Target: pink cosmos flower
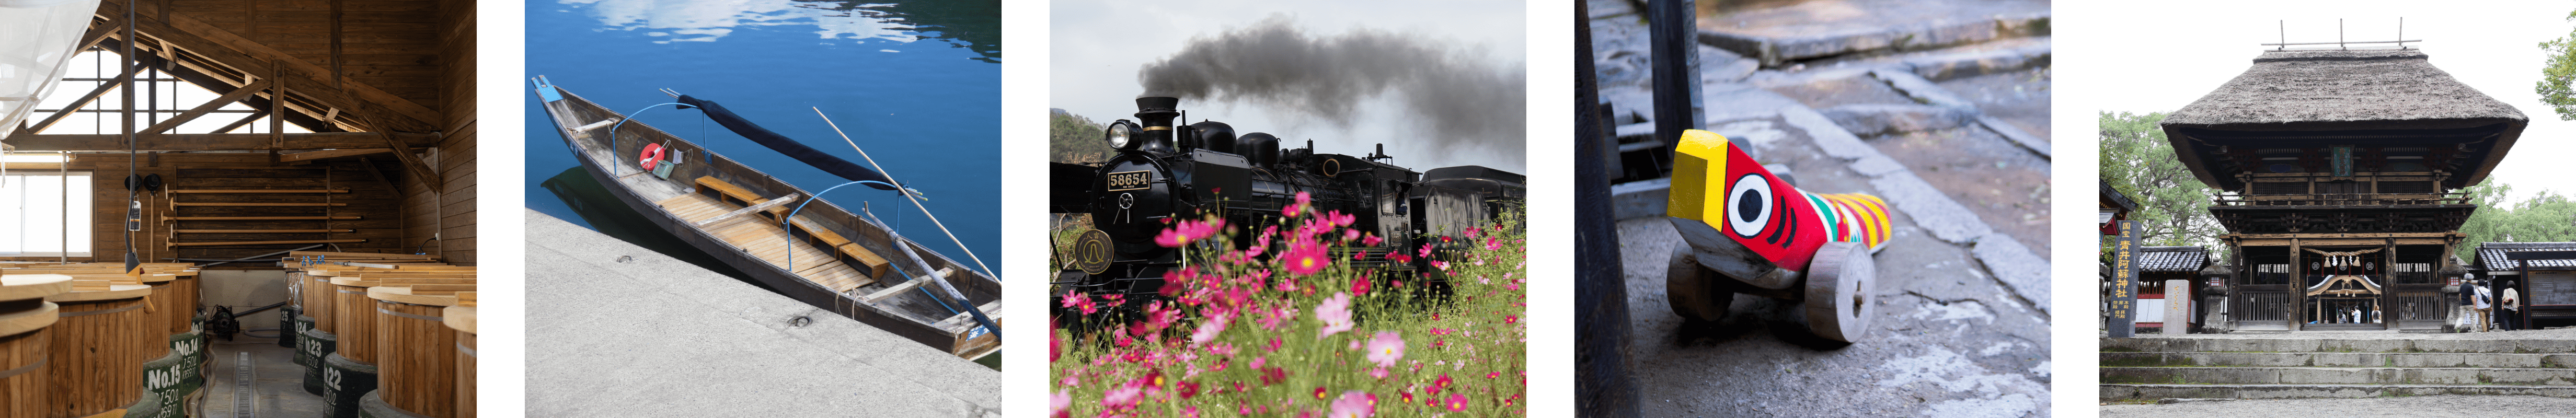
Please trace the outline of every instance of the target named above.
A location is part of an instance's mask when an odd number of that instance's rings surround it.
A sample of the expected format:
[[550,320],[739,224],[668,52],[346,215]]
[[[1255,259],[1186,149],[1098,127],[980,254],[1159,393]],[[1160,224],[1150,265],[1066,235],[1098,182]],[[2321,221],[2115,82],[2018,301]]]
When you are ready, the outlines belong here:
[[1382,243],[1383,239],[1373,234],[1367,234],[1362,240],[1362,244],[1369,246],[1376,246]]
[[1404,356],[1406,343],[1399,333],[1391,331],[1378,332],[1374,338],[1369,341],[1367,359],[1376,363],[1381,367],[1392,366]]
[[1082,313],[1086,315],[1092,314],[1097,312],[1097,306],[1091,299],[1088,294],[1082,293],[1076,290],[1068,290],[1064,297],[1061,298],[1062,302],[1062,307],[1069,308],[1079,308]]
[[1504,323],[1509,324],[1516,323],[1519,318],[1515,315],[1506,315]]
[[1464,236],[1471,237],[1477,237],[1481,233],[1482,227],[1470,227],[1464,231]]
[[1351,319],[1351,308],[1352,296],[1348,293],[1336,293],[1321,303],[1316,309],[1317,318],[1326,324],[1319,331],[1318,339],[1334,334],[1351,330],[1354,324]]
[[1067,389],[1058,392],[1050,396],[1050,404],[1053,418],[1070,418],[1070,406],[1072,402],[1071,389]]
[[1419,251],[1419,256],[1424,257],[1430,257],[1433,247],[1433,243],[1426,243],[1422,245]]
[[1367,418],[1373,416],[1375,412],[1376,400],[1374,396],[1363,392],[1354,390],[1343,393],[1331,404],[1331,418]]
[[1432,260],[1431,263],[1434,268],[1446,271],[1448,269],[1449,263],[1437,260]]
[[1330,211],[1325,214],[1326,219],[1336,226],[1349,226],[1355,223],[1356,215],[1342,213],[1338,211]]
[[1370,291],[1373,280],[1365,278],[1360,278],[1352,281],[1351,292],[1355,294],[1364,295]]
[[1463,411],[1468,407],[1467,399],[1463,394],[1453,392],[1444,404],[1447,409],[1452,412],[1458,412]]
[[1144,397],[1141,386],[1129,384],[1116,385],[1107,391],[1101,402],[1102,406],[1114,410],[1131,410],[1137,407],[1142,401]]
[[1380,379],[1384,379],[1390,375],[1388,368],[1384,367],[1377,367],[1372,369],[1369,373],[1373,378]]
[[1296,217],[1301,211],[1301,209],[1311,203],[1311,196],[1308,192],[1300,191],[1295,196],[1295,202],[1282,210],[1282,214],[1287,217]]
[[1321,271],[1332,263],[1327,251],[1324,246],[1310,241],[1300,240],[1291,244],[1290,249],[1284,253],[1284,267],[1291,275],[1300,276],[1311,275]]
[[1191,341],[1196,344],[1204,346],[1215,339],[1226,328],[1227,323],[1231,320],[1227,317],[1220,316],[1211,318],[1205,322],[1192,334]]
[[1501,242],[1498,240],[1489,238],[1486,246],[1485,244],[1485,249],[1490,250],[1499,250],[1501,247]]
[[1352,240],[1359,238],[1361,234],[1358,230],[1354,229],[1346,229],[1345,232],[1344,241]]

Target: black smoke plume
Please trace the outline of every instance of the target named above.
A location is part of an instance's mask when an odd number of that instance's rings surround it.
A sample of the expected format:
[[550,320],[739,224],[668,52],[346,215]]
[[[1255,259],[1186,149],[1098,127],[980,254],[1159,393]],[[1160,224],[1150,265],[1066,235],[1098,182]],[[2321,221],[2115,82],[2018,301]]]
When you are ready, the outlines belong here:
[[1315,118],[1347,129],[1354,120],[1359,101],[1389,94],[1424,131],[1421,141],[1388,141],[1390,145],[1419,149],[1472,150],[1518,157],[1524,132],[1525,73],[1516,63],[1493,63],[1473,51],[1396,33],[1361,28],[1334,36],[1313,36],[1296,27],[1288,17],[1276,16],[1213,36],[1196,37],[1176,54],[1142,66],[1138,76],[1147,96],[1171,96],[1185,99],[1251,103]]

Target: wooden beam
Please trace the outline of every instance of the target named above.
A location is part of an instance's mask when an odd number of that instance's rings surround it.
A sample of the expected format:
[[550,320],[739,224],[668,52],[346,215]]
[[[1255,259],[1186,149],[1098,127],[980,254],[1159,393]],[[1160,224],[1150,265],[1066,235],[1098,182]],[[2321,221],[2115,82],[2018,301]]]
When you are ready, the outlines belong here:
[[275,80],[260,80],[241,87],[175,116],[137,132],[137,134],[153,134],[162,133],[226,105],[240,102],[252,95],[269,88]]
[[356,243],[365,242],[365,239],[334,239],[332,240],[294,240],[260,241],[209,242],[179,242],[165,243],[169,247],[192,246],[250,245],[285,244],[312,244],[335,243]]
[[349,189],[194,189],[190,190],[169,190],[168,193],[189,194],[254,194],[277,193],[350,193]]
[[[143,151],[288,150],[333,149],[383,147],[388,137],[419,146],[435,146],[436,135],[403,133],[383,134],[364,132],[315,133],[284,134],[284,143],[272,143],[272,134],[136,134],[136,149]],[[39,134],[11,136],[10,141],[22,151],[123,151],[125,147],[122,135],[110,134]]]
[[417,156],[413,154],[412,148],[388,134],[385,138],[385,143],[391,146],[395,156],[407,169],[436,194],[444,194],[443,179],[430,167]]
[[310,163],[314,160],[393,152],[388,148],[364,148],[360,149],[336,149],[295,153],[280,154],[279,161],[298,165]]
[[168,217],[163,219],[167,221],[221,221],[244,220],[355,220],[361,218],[357,216],[252,216],[250,217]]
[[349,205],[346,203],[234,203],[212,202],[175,202],[170,204],[175,207],[343,207]]
[[260,229],[174,229],[172,233],[348,233],[354,231],[347,229],[278,229],[274,230]]
[[[138,19],[137,30],[168,42],[173,46],[229,67],[236,73],[265,74],[281,69],[288,73],[282,84],[328,107],[369,114],[365,121],[392,124],[392,126],[365,126],[369,128],[414,132],[433,132],[439,121],[439,114],[433,110],[365,83],[350,82],[339,88],[331,88],[328,70],[252,40],[184,15],[173,15],[165,19]],[[104,0],[101,4],[100,14],[121,14],[128,0]]]

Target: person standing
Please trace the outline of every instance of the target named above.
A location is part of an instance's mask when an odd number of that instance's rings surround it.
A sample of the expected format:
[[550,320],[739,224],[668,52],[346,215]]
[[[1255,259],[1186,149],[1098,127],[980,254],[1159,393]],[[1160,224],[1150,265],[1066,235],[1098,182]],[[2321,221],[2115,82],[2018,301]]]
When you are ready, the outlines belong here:
[[2514,281],[2506,281],[2503,286],[2502,295],[2499,300],[2502,309],[2499,316],[2499,327],[2503,330],[2519,330],[2519,294]]
[[2488,287],[2480,283],[2475,285],[2473,305],[2477,315],[2477,326],[2478,332],[2486,332],[2492,320],[2492,307],[2493,296]]
[[2471,330],[2476,317],[2473,305],[2475,296],[2474,288],[2475,274],[2465,274],[2460,279],[2456,293],[2459,295],[2454,315],[2452,332],[2465,333]]

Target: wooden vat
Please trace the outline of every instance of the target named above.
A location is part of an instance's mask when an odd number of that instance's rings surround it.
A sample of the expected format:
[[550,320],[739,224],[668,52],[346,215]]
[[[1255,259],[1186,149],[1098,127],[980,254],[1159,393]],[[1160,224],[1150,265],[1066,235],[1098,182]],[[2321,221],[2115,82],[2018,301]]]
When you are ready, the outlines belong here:
[[378,393],[388,405],[401,410],[434,418],[456,418],[457,386],[455,347],[457,343],[455,331],[446,326],[442,310],[457,303],[455,285],[422,285],[399,287],[390,284],[369,289],[379,309],[378,331],[383,337],[376,342],[382,357]]
[[169,320],[165,334],[179,334],[192,332],[201,299],[201,283],[197,272],[193,271],[166,273],[172,275],[167,289],[172,303],[163,306]]
[[334,321],[337,325],[337,330],[331,332],[341,338],[335,348],[338,355],[348,360],[373,366],[377,364],[376,341],[380,337],[376,329],[378,323],[375,302],[367,296],[368,289],[380,285],[379,281],[357,278],[335,277],[329,282],[334,288]]
[[300,273],[304,276],[300,286],[303,299],[304,315],[314,318],[315,328],[327,333],[338,334],[335,304],[338,298],[337,287],[330,282],[333,276],[314,274],[312,270],[306,270]]
[[81,417],[135,405],[143,393],[142,364],[167,354],[167,336],[155,320],[159,311],[145,301],[154,288],[139,284],[109,284],[102,290],[66,292],[45,299],[58,305],[59,320],[47,329],[49,334],[48,360],[44,369],[52,391],[48,396],[47,417]]
[[49,391],[46,366],[49,361],[50,333],[47,328],[57,322],[59,306],[43,298],[71,291],[71,278],[59,275],[0,276],[0,418],[42,418],[46,416]]
[[446,308],[442,315],[445,319],[445,324],[456,332],[457,343],[454,347],[456,362],[456,418],[476,418],[477,393],[476,388],[477,365],[476,338],[478,304],[475,292],[459,292],[457,305]]

